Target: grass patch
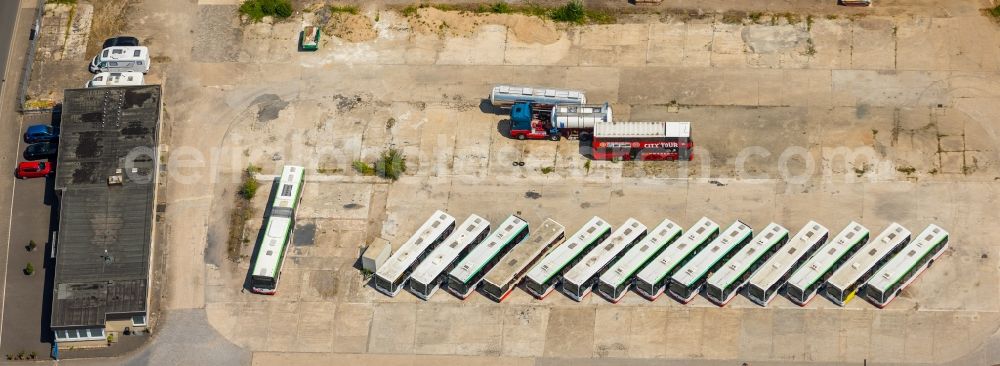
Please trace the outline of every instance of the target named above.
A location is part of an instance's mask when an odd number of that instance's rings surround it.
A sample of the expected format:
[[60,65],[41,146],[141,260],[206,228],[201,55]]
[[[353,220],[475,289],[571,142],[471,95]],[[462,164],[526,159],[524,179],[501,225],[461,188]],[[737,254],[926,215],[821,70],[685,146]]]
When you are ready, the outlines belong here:
[[813,39],[811,37],[806,40],[806,49],[803,53],[803,55],[809,56],[813,56],[817,53]]
[[371,176],[375,175],[375,168],[369,164],[365,162],[360,160],[355,160],[357,161],[352,162],[352,166],[355,171],[364,176]]
[[243,173],[241,182],[236,195],[236,201],[230,216],[229,234],[227,244],[227,255],[229,259],[235,262],[241,259],[242,247],[250,241],[244,237],[246,224],[249,219],[253,216],[255,212],[251,200],[256,194],[259,184],[254,175],[260,172],[260,167],[250,165]]
[[359,9],[357,6],[353,5],[337,6],[339,5],[331,5],[329,8],[332,13],[345,13],[355,15],[359,14]]
[[584,164],[584,167],[587,173],[589,174],[591,167],[591,160],[586,160]]
[[910,175],[916,172],[916,168],[915,168],[911,166],[900,166],[896,168],[897,171],[903,173],[907,175]]
[[542,167],[541,170],[542,174],[549,174],[555,171],[555,168],[550,166],[548,167]]
[[362,160],[357,160],[352,163],[352,166],[355,171],[365,176],[376,176],[394,181],[399,179],[407,171],[406,159],[400,150],[391,148],[382,152],[378,159],[372,165]]
[[514,11],[513,7],[506,3],[501,1],[490,5],[482,5],[482,3],[476,11],[482,13],[507,14],[515,12]]
[[56,4],[69,5],[73,5],[77,4],[77,0],[46,0],[46,4]]
[[429,3],[411,4],[399,10],[402,15],[408,17],[419,16],[418,10],[424,8],[432,8],[445,11],[471,12],[485,14],[520,14],[548,19],[559,22],[578,24],[607,24],[616,22],[615,15],[604,9],[597,9],[587,8],[581,0],[570,0],[565,4],[554,8],[528,2],[521,5],[513,5],[500,1],[489,4],[480,4],[476,6],[469,6],[446,4],[437,4]]
[[992,8],[988,9],[987,10],[987,14],[999,21],[1000,21],[1000,5],[998,5]]
[[265,17],[270,16],[277,19],[282,19],[287,18],[292,15],[292,6],[289,0],[246,0],[240,5],[239,10],[240,13],[247,16],[252,22],[259,22]]
[[759,12],[753,12],[748,15],[748,17],[752,22],[756,24],[759,23],[763,15],[763,13]]
[[721,22],[725,24],[742,24],[744,19],[748,18],[744,13],[737,11],[728,11],[722,14]]

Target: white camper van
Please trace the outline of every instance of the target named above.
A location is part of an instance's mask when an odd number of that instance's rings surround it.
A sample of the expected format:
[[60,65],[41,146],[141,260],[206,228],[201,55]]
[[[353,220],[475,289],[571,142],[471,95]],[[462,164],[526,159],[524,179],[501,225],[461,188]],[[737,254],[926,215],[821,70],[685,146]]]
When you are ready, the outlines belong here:
[[94,73],[103,72],[135,72],[146,73],[149,69],[150,60],[147,47],[126,47],[116,46],[103,49],[98,55],[94,57],[89,67],[90,71]]
[[109,86],[121,86],[144,85],[144,74],[140,72],[100,72],[91,79],[85,86],[85,88],[89,88]]

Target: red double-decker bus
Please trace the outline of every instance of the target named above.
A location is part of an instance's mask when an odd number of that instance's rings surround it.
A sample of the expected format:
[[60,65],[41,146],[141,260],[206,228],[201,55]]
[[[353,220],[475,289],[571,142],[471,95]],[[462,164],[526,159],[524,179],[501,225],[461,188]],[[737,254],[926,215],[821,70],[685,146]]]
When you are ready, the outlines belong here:
[[668,160],[693,160],[692,151],[694,144],[690,134],[690,122],[612,122],[610,123],[599,123],[594,126],[592,145],[592,155],[595,160],[640,160],[645,161]]

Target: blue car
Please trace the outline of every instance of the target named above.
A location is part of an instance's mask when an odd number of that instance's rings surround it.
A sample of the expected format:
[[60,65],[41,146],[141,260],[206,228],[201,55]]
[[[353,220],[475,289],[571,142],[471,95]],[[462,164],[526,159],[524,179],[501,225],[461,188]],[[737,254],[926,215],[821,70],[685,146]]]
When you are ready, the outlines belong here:
[[40,142],[51,142],[57,140],[58,136],[58,129],[48,125],[38,125],[29,126],[24,135],[24,141],[27,143],[32,144]]

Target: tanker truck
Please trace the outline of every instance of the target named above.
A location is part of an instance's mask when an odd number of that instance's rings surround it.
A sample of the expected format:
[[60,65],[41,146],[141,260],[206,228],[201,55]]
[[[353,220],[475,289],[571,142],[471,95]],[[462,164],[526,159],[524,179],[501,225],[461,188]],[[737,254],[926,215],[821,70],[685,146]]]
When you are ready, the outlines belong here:
[[512,105],[510,116],[510,137],[522,140],[529,139],[549,139],[557,142],[561,137],[572,138],[578,138],[582,134],[590,133],[596,124],[612,122],[612,110],[608,103],[596,105],[577,104],[569,105],[556,105],[548,108],[529,102],[517,102]]

